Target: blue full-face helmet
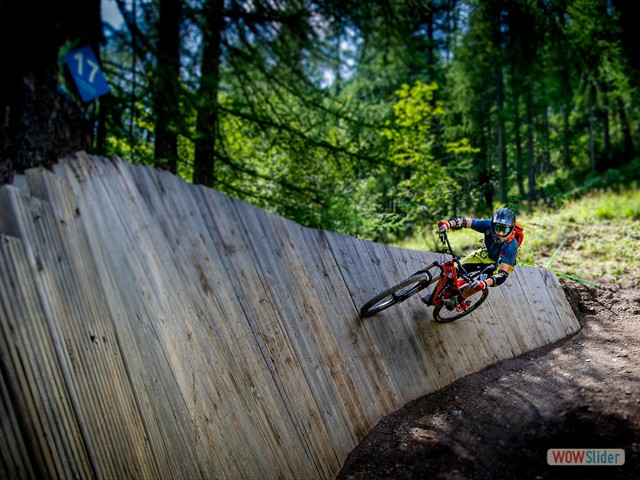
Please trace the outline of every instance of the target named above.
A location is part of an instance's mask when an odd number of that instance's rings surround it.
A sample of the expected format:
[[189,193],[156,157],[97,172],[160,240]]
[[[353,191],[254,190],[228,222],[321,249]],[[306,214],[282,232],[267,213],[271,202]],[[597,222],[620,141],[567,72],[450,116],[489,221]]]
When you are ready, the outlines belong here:
[[498,243],[503,243],[509,236],[512,232],[514,228],[516,220],[516,214],[507,207],[496,210],[492,218],[491,231],[494,241]]

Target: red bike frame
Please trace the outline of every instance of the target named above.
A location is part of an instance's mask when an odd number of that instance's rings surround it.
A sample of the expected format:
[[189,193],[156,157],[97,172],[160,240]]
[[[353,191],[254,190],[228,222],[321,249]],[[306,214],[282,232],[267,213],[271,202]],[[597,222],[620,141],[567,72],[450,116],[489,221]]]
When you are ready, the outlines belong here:
[[[459,278],[454,258],[439,265],[442,271],[442,277],[438,282],[431,296],[430,301],[431,305],[436,307],[444,305],[444,300],[460,294],[460,289],[468,283],[463,278]],[[456,307],[461,310],[465,310],[468,306],[467,301],[463,301]]]

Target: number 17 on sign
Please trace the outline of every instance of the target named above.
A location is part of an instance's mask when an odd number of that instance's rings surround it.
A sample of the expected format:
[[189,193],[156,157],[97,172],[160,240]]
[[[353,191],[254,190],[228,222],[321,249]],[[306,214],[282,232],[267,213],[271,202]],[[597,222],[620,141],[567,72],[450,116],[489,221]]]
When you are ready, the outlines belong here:
[[68,52],[65,56],[65,60],[83,101],[88,102],[101,95],[108,93],[109,89],[106,79],[94,54],[90,47],[84,47]]

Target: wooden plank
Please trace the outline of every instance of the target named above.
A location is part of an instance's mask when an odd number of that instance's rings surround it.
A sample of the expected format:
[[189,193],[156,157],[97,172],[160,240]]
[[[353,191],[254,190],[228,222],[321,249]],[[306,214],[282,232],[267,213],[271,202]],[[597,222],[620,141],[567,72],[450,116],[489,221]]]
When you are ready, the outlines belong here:
[[[206,331],[207,325],[200,320],[210,309],[206,305],[190,303],[191,289],[181,289],[181,285],[190,286],[197,285],[201,293],[202,272],[194,268],[187,268],[188,263],[165,263],[154,268],[170,269],[165,277],[179,279],[177,288],[171,287],[171,297],[162,307],[167,310],[167,318],[177,319],[184,323],[181,331],[165,331],[165,327],[156,330],[163,338],[164,349],[170,348],[169,363],[195,430],[194,435],[198,442],[205,442],[204,448],[195,448],[203,462],[208,462],[208,469],[224,467],[225,477],[239,476],[237,469],[241,465],[247,475],[258,475],[263,466],[260,462],[261,457],[247,457],[247,446],[253,446],[257,438],[250,417],[236,418],[242,412],[251,411],[246,401],[251,392],[236,381],[232,365],[224,364],[228,359],[222,348],[200,348],[198,340],[208,338]],[[195,231],[195,226],[183,224],[189,218],[196,218],[191,213],[165,221],[156,239],[166,240],[166,257],[171,258],[173,251],[189,252],[189,245],[185,242],[177,242],[178,232]],[[173,185],[165,183],[163,187],[164,194],[155,200],[160,209],[164,206],[169,208],[172,203],[184,201],[172,194]],[[192,371],[184,371],[181,366],[185,364],[185,358]],[[186,311],[197,312],[195,317],[188,315]],[[181,340],[185,336],[189,340],[186,344]],[[166,275],[159,272],[160,279]]]
[[561,321],[550,297],[547,292],[544,282],[540,274],[538,269],[530,268],[520,268],[518,273],[522,275],[523,279],[521,283],[523,288],[525,297],[530,307],[531,315],[529,325],[537,330],[546,343],[550,343],[559,339],[565,336],[564,330],[560,325]]
[[[324,232],[345,284],[349,290],[354,301],[354,312],[357,316],[360,307],[381,289],[394,283],[400,274],[396,272],[395,277],[384,268],[378,268],[379,264],[384,266],[392,264],[386,257],[384,248],[367,243],[359,244],[346,236]],[[358,355],[369,360],[364,365],[363,372],[368,380],[372,394],[371,399],[382,416],[395,409],[394,406],[401,403],[400,390],[395,381],[386,358],[386,341],[395,328],[388,318],[390,312],[381,312],[381,315],[373,319],[362,320],[354,346]]]
[[[0,443],[3,447],[0,451],[0,477],[10,479],[42,478],[42,475],[37,476],[33,463],[29,460],[28,441],[24,436],[18,421],[19,415],[19,407],[14,406],[15,399],[8,389],[9,376],[4,374],[0,384]],[[0,318],[8,318],[8,311],[0,311]],[[5,238],[0,235],[0,242],[4,242]],[[5,271],[0,265],[0,273]],[[0,323],[0,332],[2,328]]]
[[[335,408],[341,404],[340,395],[340,388],[345,386],[346,379],[340,371],[344,361],[333,332],[328,324],[325,309],[312,282],[312,259],[304,249],[304,238],[300,227],[287,220],[274,218],[270,220],[270,233],[279,251],[288,251],[282,258],[289,275],[284,279],[295,301],[296,307],[295,315],[285,321],[284,326],[298,357],[306,359],[306,365],[302,365],[306,380],[311,386],[311,393],[320,413],[328,436],[335,436],[335,442],[348,441],[350,434],[343,408]],[[337,296],[332,302],[338,303],[342,300]]]
[[[199,268],[199,282],[205,281],[209,286],[206,288],[212,293],[215,288],[216,302],[222,298],[221,311],[226,312],[226,318],[221,323],[228,322],[233,325],[238,326],[242,329],[239,334],[235,335],[232,328],[225,330],[225,334],[229,334],[228,344],[232,349],[240,348],[241,354],[236,357],[240,359],[243,355],[246,361],[248,352],[242,348],[248,346],[257,351],[258,355],[255,362],[249,362],[251,367],[258,366],[253,372],[260,372],[254,376],[247,376],[245,369],[243,375],[247,382],[248,391],[252,391],[255,399],[261,403],[263,398],[269,395],[267,388],[274,388],[277,394],[280,387],[276,384],[274,386],[272,376],[275,371],[275,368],[268,368],[264,366],[265,353],[260,351],[257,347],[259,338],[262,342],[261,336],[254,334],[246,317],[254,315],[252,309],[247,309],[246,300],[246,296],[237,280],[241,276],[247,276],[257,278],[256,275],[251,275],[251,269],[256,269],[252,261],[247,263],[248,272],[243,268],[239,268],[237,262],[228,263],[225,267],[222,259],[220,264],[222,268]],[[228,246],[229,253],[235,257],[239,249],[241,254],[245,250],[238,247],[237,243],[241,240],[234,232]],[[289,456],[299,448],[300,442],[295,444],[287,445],[291,448],[281,449],[271,449],[279,455]],[[232,272],[236,270],[239,272],[238,277],[234,275],[222,278],[209,277],[211,271],[217,276],[221,272]],[[218,286],[224,286],[231,285],[232,283],[236,284],[230,294],[224,296]],[[197,232],[199,225],[190,225],[187,227],[183,226],[177,230],[182,232],[186,231]],[[277,436],[275,443],[289,442],[289,436],[285,431],[282,436]],[[212,232],[203,231],[197,234],[201,240],[207,237]],[[166,193],[171,191],[173,187],[167,184],[162,184],[162,190]],[[246,439],[250,444],[255,438],[255,429],[253,433],[249,431],[246,435],[253,435]],[[210,228],[215,231],[218,227],[213,223],[206,223],[206,229]],[[228,216],[225,212],[224,217],[221,221],[225,228],[229,226],[230,222],[224,221]],[[241,313],[241,319],[240,324],[232,320],[237,317],[236,311]],[[269,414],[264,423],[267,425],[274,420]],[[269,385],[262,378],[270,377],[272,381]],[[217,255],[215,245],[209,253]],[[286,471],[292,467],[285,465],[279,465]],[[236,410],[247,411],[248,407],[246,405]],[[289,458],[291,464],[295,465],[295,458]],[[241,363],[243,370],[247,363],[245,360]],[[237,304],[239,299],[243,303],[238,307],[234,307]],[[247,339],[253,339],[254,344],[247,343]],[[257,307],[258,311],[264,306],[260,303]],[[246,254],[240,255],[240,259],[247,258]],[[244,426],[247,422],[240,422],[240,426]],[[286,421],[282,420],[281,425],[286,425]],[[253,458],[261,459],[261,457],[254,455]],[[256,390],[256,386],[260,387],[259,391]],[[183,244],[178,248],[185,248]],[[242,292],[241,295],[234,291]],[[260,410],[263,406],[258,405]],[[208,217],[205,214],[203,218]],[[171,231],[170,227],[167,231]],[[286,413],[287,416],[291,414]]]
[[[109,320],[111,313],[102,290],[99,275],[100,268],[90,262],[92,256],[90,243],[79,231],[82,214],[78,215],[75,209],[64,211],[65,196],[51,176],[44,172],[44,176],[35,176],[30,179],[32,187],[58,206],[58,216],[49,228],[42,230],[42,241],[32,240],[42,251],[43,259],[47,247],[55,251],[57,256],[47,259],[51,266],[51,279],[47,288],[51,292],[59,292],[52,296],[64,300],[53,305],[54,314],[62,320],[58,322],[61,327],[69,357],[67,361],[74,374],[74,382],[81,386],[83,398],[82,404],[91,408],[82,414],[89,429],[99,438],[109,439],[110,449],[99,448],[101,461],[108,465],[116,464],[118,470],[129,471],[134,475],[159,475],[158,470],[135,470],[139,466],[145,469],[154,466],[153,455],[144,439],[145,435],[139,410],[134,409],[136,404],[129,380],[120,343],[119,332]],[[53,232],[55,227],[63,229],[56,235],[46,237],[46,232]],[[126,445],[134,439],[138,446],[135,450]],[[126,423],[112,417],[116,414],[126,417]],[[64,242],[58,243],[58,235],[65,238]],[[74,206],[67,201],[66,206]]]
[[528,349],[520,328],[520,323],[524,318],[521,308],[524,300],[513,294],[512,286],[518,282],[518,278],[514,272],[504,285],[498,287],[490,288],[488,300],[478,310],[477,315],[481,316],[483,320],[492,319],[491,328],[488,334],[492,340],[492,345],[495,352],[497,345],[502,345],[508,358],[519,355]]
[[[322,232],[310,229],[303,229],[289,222],[286,226],[292,242],[300,253],[300,260],[296,268],[301,270],[302,282],[297,287],[297,293],[302,299],[311,302],[312,310],[308,316],[310,324],[316,336],[330,375],[335,385],[337,397],[334,401],[344,409],[342,413],[329,413],[337,416],[348,425],[348,432],[343,432],[343,438],[336,440],[338,458],[344,459],[353,447],[346,451],[347,443],[354,445],[367,433],[368,426],[377,422],[382,414],[371,399],[375,394],[371,387],[371,383],[365,374],[368,358],[373,351],[370,345],[359,344],[360,347],[369,349],[368,353],[353,348],[359,340],[358,333],[361,328],[360,320],[354,307],[349,291],[344,283],[340,281],[341,275],[330,251],[330,246]],[[337,435],[332,430],[336,426],[328,427],[329,435]],[[335,278],[333,283],[326,282],[326,278]]]
[[531,307],[526,296],[525,289],[528,276],[522,270],[531,267],[522,267],[518,266],[503,285],[499,287],[498,291],[504,298],[504,307],[508,313],[505,319],[509,321],[508,328],[512,331],[511,335],[518,334],[521,339],[520,345],[522,350],[514,351],[514,355],[530,350],[538,346],[544,341],[541,337],[539,331],[531,326]]
[[[0,456],[5,470],[30,469],[41,476],[122,477],[147,478],[334,478],[347,455],[375,423],[410,400],[433,391],[487,365],[550,342],[579,328],[554,274],[522,267],[475,312],[454,324],[436,324],[417,296],[371,318],[359,319],[358,308],[373,295],[439,257],[435,254],[397,248],[303,227],[207,188],[189,185],[168,172],[80,154],[55,165],[55,175],[43,170],[29,171],[22,181],[22,189],[0,188],[0,329],[0,354],[8,360],[8,385],[3,382],[0,397],[9,398],[0,427],[0,437],[12,443]],[[27,451],[40,451],[39,462],[28,467]],[[15,425],[29,424],[34,436],[25,437]],[[12,318],[29,319],[16,335]],[[18,286],[18,301],[6,294]]]
[[[373,318],[365,324],[375,327],[385,327],[371,332],[373,341],[381,345],[382,358],[387,360],[389,372],[394,381],[399,402],[403,404],[419,396],[425,385],[421,380],[423,376],[420,367],[420,354],[418,345],[415,341],[415,335],[414,328],[417,323],[428,321],[428,312],[418,296],[414,296],[401,305],[393,307],[385,312],[386,321],[378,322]],[[420,269],[426,262],[418,261],[407,257],[408,252],[400,249],[391,249],[387,246],[379,244],[370,245],[380,251],[373,254],[379,258],[384,259],[378,268],[389,274],[387,283],[384,288],[406,277]]]
[[48,477],[91,476],[92,470],[87,453],[82,447],[83,443],[81,434],[72,412],[72,407],[62,381],[63,375],[59,368],[56,357],[56,350],[51,339],[45,312],[39,300],[38,289],[29,260],[20,240],[4,236],[0,237],[0,303],[4,306],[0,311],[0,349],[4,357],[3,384],[11,393],[11,408],[17,415],[20,428],[11,435],[11,449],[21,449],[24,444],[30,453],[27,464],[20,466],[22,472],[33,471]]
[[575,333],[580,329],[580,325],[576,318],[570,305],[566,297],[563,292],[562,287],[554,271],[553,270],[541,269],[539,272],[543,278],[548,293],[564,329],[564,334],[569,335]]
[[[113,323],[113,344],[126,353],[125,381],[130,382],[135,400],[131,402],[136,407],[144,426],[136,432],[147,440],[137,443],[138,449],[129,449],[134,458],[117,467],[123,471],[140,466],[147,468],[157,468],[157,475],[187,467],[187,471],[197,477],[199,472],[193,469],[198,463],[187,443],[186,432],[172,424],[164,422],[165,418],[186,417],[181,398],[171,382],[172,374],[158,334],[165,314],[155,297],[162,298],[163,290],[157,279],[163,276],[157,269],[150,274],[149,270],[155,268],[160,260],[149,266],[149,259],[153,260],[153,243],[144,223],[138,219],[142,214],[131,202],[135,197],[121,175],[95,161],[85,170],[76,164],[64,173],[76,192],[80,211],[96,213],[83,216],[89,244],[96,259],[99,282],[104,287]],[[126,442],[113,442],[113,449],[102,452],[105,462],[119,464],[124,457],[116,450]],[[153,459],[146,458],[143,448],[148,441]],[[175,447],[166,443],[173,435]],[[192,462],[183,462],[191,457]],[[156,254],[165,253],[159,249]],[[110,437],[116,433],[108,432]]]
[[[265,420],[264,425],[268,425],[276,418],[281,418],[279,427],[289,425],[289,430],[284,430],[276,434],[276,440],[280,443],[284,442],[286,448],[263,453],[276,456],[280,467],[285,471],[306,455],[300,449],[300,442],[291,443],[292,435],[296,435],[295,426],[289,423],[282,415],[289,416],[281,398],[274,401],[278,406],[276,411],[265,411],[264,397],[276,398],[282,394],[282,387],[277,379],[277,366],[269,364],[272,360],[264,337],[255,326],[256,316],[265,316],[269,318],[278,313],[274,310],[269,311],[269,306],[261,300],[268,294],[265,290],[251,291],[261,286],[254,282],[260,278],[253,262],[235,261],[229,262],[222,257],[218,260],[223,267],[217,270],[230,276],[222,280],[214,278],[206,279],[212,285],[220,284],[232,288],[226,295],[226,308],[236,308],[221,323],[230,322],[240,331],[236,333],[232,330],[225,330],[225,335],[233,349],[245,345],[237,358],[244,356],[243,370],[249,360],[251,373],[245,369],[242,374],[247,383],[247,392],[255,391],[252,396]],[[229,238],[220,235],[221,231],[225,232],[228,227],[234,223],[222,220],[224,227],[219,228],[213,217],[203,213],[206,231],[201,232],[200,238],[211,237],[212,243],[208,250],[212,254],[216,254],[215,242],[221,245],[227,242],[225,250],[234,258],[250,260],[247,246],[234,228]],[[224,218],[233,218],[227,210],[233,208],[230,202],[223,207]],[[206,277],[211,272],[216,273],[216,269],[201,269],[200,274]],[[271,426],[269,430],[263,429],[264,435],[273,434],[272,430],[277,427]],[[249,338],[253,356],[249,356],[247,349]],[[302,457],[288,457],[291,453],[297,451]],[[220,288],[216,288],[216,298],[221,296]],[[257,298],[257,303],[252,307],[253,298]],[[259,393],[254,390],[259,386]],[[199,194],[206,193],[200,189]],[[250,436],[247,441],[253,440]]]
[[[289,405],[302,439],[303,444],[315,468],[323,477],[339,467],[339,463],[330,444],[326,441],[327,435],[326,429],[321,419],[321,414],[312,394],[312,387],[304,376],[310,372],[304,370],[317,368],[319,359],[312,349],[298,349],[294,346],[296,339],[289,336],[286,325],[305,321],[302,305],[292,292],[293,284],[290,273],[282,257],[290,252],[280,251],[273,233],[271,222],[276,218],[264,212],[241,202],[233,202],[232,206],[237,209],[233,218],[240,219],[241,235],[252,240],[249,246],[252,253],[252,260],[260,272],[257,276],[266,295],[259,309],[272,308],[272,313],[255,316],[255,327],[264,339],[270,357],[274,362],[285,400]],[[241,279],[249,303],[253,303],[253,295],[249,294],[255,287],[255,280],[246,283]]]

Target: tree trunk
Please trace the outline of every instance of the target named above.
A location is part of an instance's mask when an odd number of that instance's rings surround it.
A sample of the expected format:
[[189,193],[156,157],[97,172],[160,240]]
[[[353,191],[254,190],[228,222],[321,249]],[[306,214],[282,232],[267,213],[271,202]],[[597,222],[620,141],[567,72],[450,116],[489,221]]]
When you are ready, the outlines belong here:
[[494,187],[492,183],[493,176],[492,167],[492,155],[489,153],[491,149],[492,130],[490,124],[487,127],[487,133],[485,134],[484,149],[487,153],[482,159],[482,165],[479,176],[479,184],[487,210],[493,209],[494,195]]
[[454,52],[457,47],[458,25],[459,14],[457,10],[458,8],[458,0],[449,0],[446,9],[446,24],[447,28],[446,41],[445,60],[448,65],[452,57],[452,52]]
[[520,98],[514,88],[514,134],[516,154],[516,178],[519,196],[521,199],[525,199],[524,176],[523,154],[521,131],[520,106]]
[[203,34],[204,44],[200,85],[197,102],[198,106],[195,147],[194,172],[193,183],[213,186],[216,145],[216,133],[218,125],[218,95],[220,72],[222,32],[224,25],[224,0],[208,0],[204,6],[206,23]]
[[108,114],[112,104],[112,96],[106,95],[98,102],[98,112],[96,122],[95,138],[94,147],[94,152],[98,155],[107,155],[107,122]]
[[497,122],[496,129],[497,139],[496,152],[499,158],[499,194],[501,203],[506,205],[507,199],[507,155],[504,137],[504,86],[502,67],[496,66],[496,92],[497,114]]
[[566,103],[562,111],[563,118],[563,163],[568,172],[571,168],[570,143],[570,116],[569,107]]
[[[0,182],[9,183],[13,174],[35,166],[49,166],[61,157],[80,150],[91,151],[93,140],[93,111],[76,94],[75,86],[66,72],[60,72],[64,65],[59,57],[61,47],[70,42],[75,46],[90,46],[98,57],[101,34],[100,0],[69,0],[65,2],[43,2],[32,0],[3,1],[0,7],[0,105]],[[59,92],[59,78],[65,78],[67,87],[72,96]]]
[[436,42],[434,36],[434,20],[433,9],[429,7],[425,20],[426,25],[427,29],[427,59],[428,79],[429,83],[436,82],[436,67],[435,56],[434,52],[436,48]]
[[[336,50],[335,56],[336,60],[335,65],[335,69],[334,92],[335,96],[339,98],[342,92],[342,86],[343,82],[342,75],[342,47],[341,45],[343,33],[343,26],[341,22],[335,26],[335,52]],[[336,116],[336,125],[340,124],[339,123],[339,118],[340,117]]]
[[624,148],[625,161],[630,161],[632,157],[634,152],[634,148],[633,139],[631,133],[631,128],[627,116],[623,101],[619,98],[617,101],[618,106],[618,110],[622,134],[623,134]]
[[610,123],[609,114],[610,112],[608,95],[608,88],[606,82],[602,82],[602,92],[603,104],[600,110],[600,116],[602,120],[603,138],[603,154],[607,165],[611,165],[611,160],[613,160],[613,155],[611,149]]
[[551,157],[551,151],[550,140],[551,130],[549,114],[549,109],[545,107],[544,114],[544,153],[542,157],[542,164],[540,169],[542,173],[546,173],[550,171]]
[[571,152],[570,148],[571,144],[570,118],[571,108],[571,99],[573,96],[573,91],[571,85],[569,68],[565,65],[562,70],[561,75],[561,90],[564,101],[562,110],[563,126],[562,143],[563,141],[562,162],[566,170],[570,172],[571,170]]
[[595,98],[595,85],[590,85],[589,92],[589,135],[590,157],[591,173],[595,175],[596,169],[595,142],[595,113],[594,108]]
[[180,67],[180,31],[182,8],[180,0],[160,0],[159,37],[154,97],[156,115],[154,157],[156,165],[164,167],[176,174],[178,161],[177,126],[180,111],[179,107],[180,91],[179,85]]
[[536,198],[535,191],[536,187],[535,176],[535,160],[534,137],[534,123],[535,119],[533,105],[533,85],[530,85],[527,92],[526,107],[527,131],[527,143],[528,155],[529,173],[528,177],[529,195],[529,200],[532,205]]

